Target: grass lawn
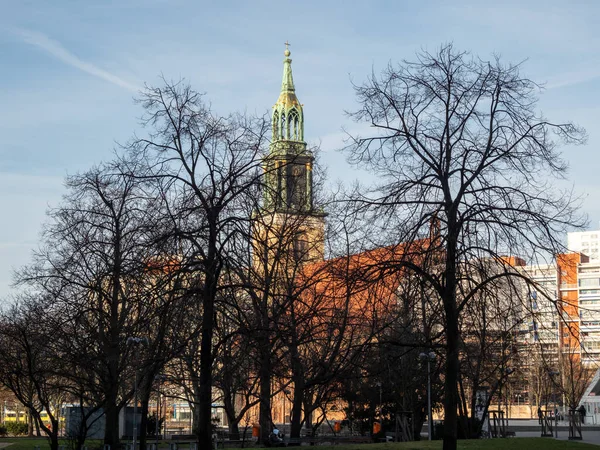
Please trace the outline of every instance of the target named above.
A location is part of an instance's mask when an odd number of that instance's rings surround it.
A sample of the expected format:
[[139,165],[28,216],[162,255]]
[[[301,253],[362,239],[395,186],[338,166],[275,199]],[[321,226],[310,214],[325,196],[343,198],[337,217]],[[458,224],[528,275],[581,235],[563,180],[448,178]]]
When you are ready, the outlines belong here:
[[[549,438],[511,438],[507,439],[471,440],[459,441],[458,450],[502,450],[506,449],[513,450],[599,450],[599,446],[570,441],[560,441]],[[420,442],[398,443],[363,444],[338,445],[334,446],[318,446],[318,450],[442,450],[442,441],[421,441]],[[0,443],[12,443],[6,450],[32,450],[39,445],[42,450],[50,448],[48,442],[45,438],[0,438]],[[87,444],[91,449],[101,447],[101,441],[92,441]],[[63,443],[69,448],[68,441]],[[182,450],[187,450],[186,446],[182,446]],[[252,444],[247,448],[255,448]],[[167,445],[160,446],[168,449]]]
[[[566,441],[558,441],[550,438],[510,438],[508,439],[475,439],[464,441],[458,441],[458,450],[502,450],[506,449],[515,450],[599,450],[598,445],[584,444],[580,442]],[[442,441],[420,441],[415,442],[372,444],[354,444],[348,445],[322,446],[316,447],[320,450],[426,450],[430,449],[435,450],[441,450],[442,446]]]
[[[5,443],[11,443],[11,445],[7,447],[7,450],[32,450],[37,446],[39,446],[41,450],[49,450],[49,441],[47,438],[43,438],[35,437],[37,438],[19,437],[10,437],[8,438],[0,438],[0,444]],[[95,448],[101,448],[103,443],[99,440],[86,441],[86,444],[90,449]],[[65,439],[59,439],[59,446],[64,444],[66,449],[70,449],[69,440]]]
[[[459,441],[458,450],[502,450],[506,449],[515,450],[599,450],[599,446],[571,441],[560,441],[549,438],[510,438],[506,439],[466,440]],[[398,443],[364,444],[341,445],[331,446],[322,446],[316,447],[320,450],[425,450],[429,449],[438,450],[442,449],[442,441],[418,441],[420,442]]]
[[0,438],[0,443],[12,443],[8,448],[12,450],[32,450],[36,446],[40,446],[40,450],[45,447],[49,447],[48,439],[44,438],[33,438],[18,437],[14,438]]

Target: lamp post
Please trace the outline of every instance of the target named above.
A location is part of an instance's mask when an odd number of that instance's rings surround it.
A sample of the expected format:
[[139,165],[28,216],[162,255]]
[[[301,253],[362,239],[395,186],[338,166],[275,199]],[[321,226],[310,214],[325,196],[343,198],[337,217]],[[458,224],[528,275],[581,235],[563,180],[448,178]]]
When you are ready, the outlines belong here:
[[161,382],[165,379],[164,375],[160,374],[155,377],[158,382],[157,392],[156,411],[155,435],[156,437],[156,450],[158,450],[159,437],[160,431],[160,417],[159,413],[160,409],[160,394]]
[[381,381],[377,381],[376,385],[379,389],[379,417],[380,425],[382,422],[382,385]]
[[[134,403],[133,426],[133,439],[132,443],[133,449],[131,450],[136,450],[137,440],[137,406],[138,400],[137,396],[138,376],[138,369],[137,365],[134,365],[135,376],[134,377]],[[128,346],[132,346],[147,345],[149,341],[144,337],[128,337],[126,342]]]
[[287,396],[291,394],[290,390],[286,389],[284,389],[283,392],[283,413],[282,428],[286,427],[285,426],[286,420],[286,415],[285,413]]
[[433,425],[432,420],[431,392],[431,373],[430,366],[431,362],[435,361],[436,355],[433,351],[428,353],[419,353],[419,359],[427,362],[427,388],[428,410],[428,440],[432,440]]

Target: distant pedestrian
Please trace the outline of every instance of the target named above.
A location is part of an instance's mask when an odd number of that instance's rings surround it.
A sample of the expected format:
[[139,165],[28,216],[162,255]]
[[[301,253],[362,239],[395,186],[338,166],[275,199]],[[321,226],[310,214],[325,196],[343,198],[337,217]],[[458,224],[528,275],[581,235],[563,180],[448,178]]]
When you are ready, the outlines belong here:
[[541,407],[538,407],[538,414],[539,424],[542,425],[542,421],[543,415]]
[[583,425],[585,423],[586,409],[583,404],[582,404],[578,410],[581,415],[581,421]]

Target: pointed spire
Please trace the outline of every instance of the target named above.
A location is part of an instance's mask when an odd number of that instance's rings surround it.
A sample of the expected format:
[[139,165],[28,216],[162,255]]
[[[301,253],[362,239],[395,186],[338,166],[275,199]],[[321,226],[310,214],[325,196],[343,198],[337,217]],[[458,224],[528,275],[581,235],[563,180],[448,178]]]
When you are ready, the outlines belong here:
[[292,54],[288,48],[290,44],[286,41],[286,48],[284,52],[284,64],[281,91],[277,102],[275,106],[282,106],[286,109],[293,106],[300,110],[301,110],[301,106],[295,94],[295,88],[293,80],[291,64],[292,59],[288,57]]
[[303,142],[304,138],[304,124],[303,107],[296,96],[292,73],[289,43],[285,42],[286,48],[284,52],[284,66],[281,91],[277,101],[273,107],[272,125],[273,129],[273,141],[283,140],[292,141]]
[[284,52],[285,59],[284,60],[284,68],[282,82],[281,92],[295,92],[295,89],[293,81],[292,71],[291,64],[292,60],[289,57],[291,54],[289,47],[290,44],[286,41],[286,48]]

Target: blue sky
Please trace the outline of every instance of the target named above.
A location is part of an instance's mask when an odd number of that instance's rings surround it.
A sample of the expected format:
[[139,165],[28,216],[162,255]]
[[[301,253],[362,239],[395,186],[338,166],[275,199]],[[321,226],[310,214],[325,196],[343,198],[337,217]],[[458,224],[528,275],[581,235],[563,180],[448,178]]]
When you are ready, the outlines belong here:
[[310,143],[321,145],[330,180],[353,178],[341,155],[334,150],[342,146],[342,126],[355,129],[343,112],[355,108],[351,81],[360,82],[374,69],[377,73],[389,62],[412,57],[420,48],[433,49],[450,40],[458,47],[486,58],[496,52],[506,61],[525,61],[524,74],[547,85],[539,106],[551,120],[572,120],[588,129],[588,146],[563,149],[571,165],[570,177],[577,192],[585,196],[584,211],[589,214],[591,227],[597,229],[600,219],[599,135],[600,99],[600,2],[528,1],[410,1],[239,1],[219,2],[171,0],[88,0],[18,1],[0,0],[0,212],[0,298],[8,293],[12,268],[26,263],[37,242],[47,207],[57,205],[63,192],[63,175],[80,171],[111,157],[116,142],[125,142],[139,127],[140,107],[132,102],[139,86],[159,83],[160,73],[169,79],[186,78],[195,89],[206,93],[216,111],[224,114],[236,110],[267,113],[277,97],[281,79],[284,42],[290,40],[297,93],[305,108],[305,136]]

